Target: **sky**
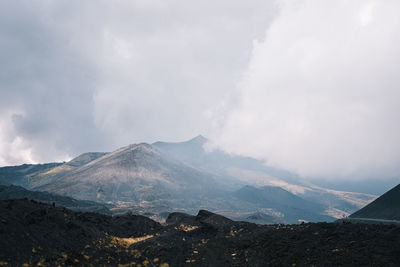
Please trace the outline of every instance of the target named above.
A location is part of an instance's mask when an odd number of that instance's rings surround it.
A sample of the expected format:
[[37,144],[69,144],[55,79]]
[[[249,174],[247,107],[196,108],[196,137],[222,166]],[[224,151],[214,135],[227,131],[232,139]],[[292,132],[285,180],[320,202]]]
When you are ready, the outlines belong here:
[[198,1],[159,0],[106,1],[36,0],[2,0],[0,4],[0,166],[28,163],[62,161],[88,151],[110,151],[130,143],[162,141],[183,141],[202,133],[212,141],[212,145],[228,152],[261,158],[269,165],[293,171],[301,176],[328,180],[343,179],[394,178],[400,174],[400,49],[400,2],[396,0],[363,0],[343,1],[300,0]]

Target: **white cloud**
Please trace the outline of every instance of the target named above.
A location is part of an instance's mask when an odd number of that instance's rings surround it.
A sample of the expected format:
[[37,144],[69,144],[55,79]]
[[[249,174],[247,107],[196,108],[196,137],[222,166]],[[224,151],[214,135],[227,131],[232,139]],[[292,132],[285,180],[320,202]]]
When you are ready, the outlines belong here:
[[359,21],[361,26],[366,26],[372,23],[373,19],[374,19],[375,11],[378,7],[379,3],[378,1],[367,1],[367,2],[363,4],[359,13]]
[[393,1],[339,1],[303,0],[305,1],[284,1],[280,14],[267,31],[264,40],[254,42],[251,62],[240,86],[240,102],[233,110],[229,111],[223,127],[216,139],[223,148],[238,153],[264,158],[270,164],[294,171],[304,176],[332,178],[382,177],[400,174],[400,125],[399,121],[400,77],[398,73],[400,66],[400,2]]
[[400,38],[399,3],[393,0],[377,1],[360,1],[281,0],[278,11],[273,0],[184,2],[175,0],[159,1],[99,1],[93,2],[5,0],[0,3],[0,69],[0,165],[30,162],[47,162],[70,157],[86,151],[104,151],[135,142],[163,140],[183,140],[201,133],[210,137],[227,150],[263,158],[271,164],[292,170],[306,176],[340,177],[399,174],[400,161],[400,124],[398,120]]
[[20,136],[15,135],[15,133],[10,125],[12,125],[12,121],[5,119],[7,118],[11,118],[13,114],[18,114],[17,111],[12,112],[9,110],[7,115],[0,119],[0,151],[3,153],[0,153],[0,165],[20,163],[21,159],[26,163],[36,163],[32,158],[32,152],[30,148],[26,144]]
[[[250,55],[252,39],[260,37],[276,12],[273,2],[260,0],[240,1],[197,1],[157,0],[111,1],[101,0],[80,2],[66,0],[46,1],[3,0],[0,4],[0,120],[8,120],[7,131],[20,137],[25,147],[31,151],[32,159],[38,162],[50,162],[65,156],[75,156],[82,152],[111,150],[129,143],[162,140],[182,140],[210,131],[209,118],[206,114],[227,97],[247,65]],[[13,160],[6,159],[9,152],[7,148],[13,141],[1,135],[0,142],[6,146],[0,147],[1,164],[25,163],[27,157],[15,155]],[[14,116],[6,111],[20,109],[23,115]]]

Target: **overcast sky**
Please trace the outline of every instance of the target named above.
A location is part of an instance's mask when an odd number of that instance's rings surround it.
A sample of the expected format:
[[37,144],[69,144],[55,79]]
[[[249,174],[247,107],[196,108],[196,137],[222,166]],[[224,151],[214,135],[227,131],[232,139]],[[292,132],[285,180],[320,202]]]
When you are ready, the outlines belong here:
[[10,165],[28,162],[47,162],[64,160],[88,151],[109,151],[131,143],[164,141],[180,141],[202,134],[227,151],[265,159],[269,164],[293,171],[303,176],[337,179],[377,177],[396,177],[400,172],[400,3],[396,0],[371,1],[367,0],[339,1],[303,0],[192,1],[162,0],[110,1],[106,0],[86,1],[57,0],[52,1],[2,0],[0,4],[0,165]]

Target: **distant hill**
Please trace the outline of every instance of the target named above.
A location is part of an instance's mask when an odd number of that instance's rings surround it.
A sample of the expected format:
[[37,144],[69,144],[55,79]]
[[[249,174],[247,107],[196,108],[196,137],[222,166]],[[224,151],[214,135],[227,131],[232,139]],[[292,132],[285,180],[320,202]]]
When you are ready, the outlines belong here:
[[93,212],[111,215],[111,213],[109,209],[106,205],[94,202],[93,201],[77,200],[70,197],[53,194],[47,192],[33,191],[28,190],[22,187],[13,185],[9,186],[0,186],[0,200],[17,199],[21,199],[26,198],[32,200],[38,201],[43,203],[54,204],[59,207],[65,207],[75,211],[88,212]]
[[18,185],[26,187],[29,187],[32,180],[38,175],[54,168],[63,164],[64,163],[48,163],[44,164],[25,164],[17,166],[12,166],[0,167],[0,185]]
[[400,221],[400,184],[399,184],[369,204],[358,211],[349,216],[351,218],[359,218],[376,219],[391,220],[395,220]]
[[267,186],[259,188],[251,186],[245,186],[234,193],[234,196],[242,200],[259,205],[262,208],[269,208],[281,213],[282,213],[281,221],[289,223],[298,223],[301,221],[331,221],[332,217],[322,214],[325,208],[322,204],[314,203],[303,199],[279,187]]

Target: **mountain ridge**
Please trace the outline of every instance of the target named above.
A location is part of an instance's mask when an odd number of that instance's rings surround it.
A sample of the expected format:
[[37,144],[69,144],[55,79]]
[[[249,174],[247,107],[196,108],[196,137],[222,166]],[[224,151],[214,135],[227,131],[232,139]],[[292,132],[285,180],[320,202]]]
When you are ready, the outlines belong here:
[[[156,219],[165,220],[166,212],[179,212],[194,213],[200,209],[206,209],[226,215],[232,219],[256,220],[260,223],[283,222],[297,223],[301,220],[311,221],[332,220],[355,211],[375,197],[361,194],[328,190],[304,183],[291,173],[268,167],[258,159],[227,154],[220,150],[205,151],[204,146],[208,141],[205,137],[200,135],[187,141],[174,143],[162,142],[133,144],[119,148],[111,152],[92,152],[84,153],[68,162],[49,166],[40,171],[20,177],[18,181],[30,181],[23,185],[29,189],[46,191],[79,199],[114,204],[112,212],[118,214],[129,211],[140,214],[148,214]],[[254,192],[260,192],[269,187],[280,187],[281,191],[272,191],[267,194],[278,196],[283,189],[292,203],[314,203],[314,205],[285,205],[270,201],[265,197],[258,201],[253,201],[235,196],[236,191],[252,185]],[[0,167],[0,185],[2,182],[2,169]],[[297,183],[290,183],[295,179]]]
[[17,199],[27,199],[37,201],[43,203],[51,204],[58,207],[64,207],[70,209],[74,211],[85,212],[94,212],[109,215],[113,214],[109,209],[110,205],[107,206],[103,204],[91,201],[85,200],[77,200],[70,197],[53,194],[47,192],[35,191],[28,190],[20,186],[11,185],[7,186],[0,185],[0,200]]

